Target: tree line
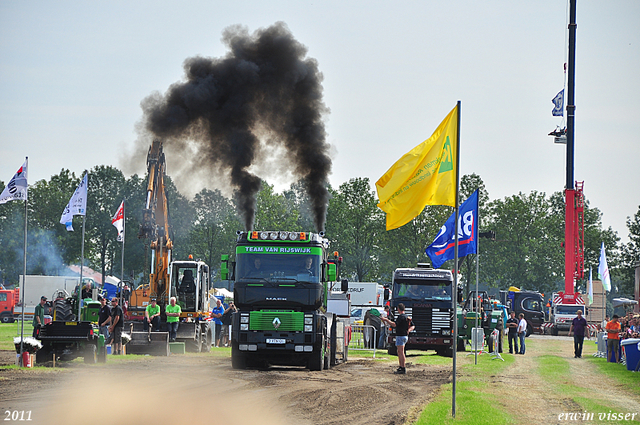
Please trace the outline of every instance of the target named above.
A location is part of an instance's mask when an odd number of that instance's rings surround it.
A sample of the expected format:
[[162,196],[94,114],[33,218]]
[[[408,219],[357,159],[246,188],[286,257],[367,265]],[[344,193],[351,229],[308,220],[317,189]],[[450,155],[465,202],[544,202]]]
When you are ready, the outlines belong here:
[[[473,174],[461,177],[460,202],[479,188],[479,232],[495,231],[495,238],[479,240],[480,266],[479,281],[486,286],[504,289],[513,286],[547,293],[564,288],[564,199],[560,191],[549,195],[540,192],[520,193],[500,199],[491,199],[480,176]],[[368,178],[355,177],[335,188],[329,187],[330,194],[325,231],[333,250],[337,250],[344,259],[341,271],[342,277],[354,281],[375,281],[389,284],[394,268],[415,266],[418,262],[431,262],[424,252],[454,209],[446,206],[427,206],[421,214],[405,226],[389,231],[385,231],[385,215],[377,206],[378,200]],[[139,284],[147,281],[150,267],[150,252],[145,242],[137,237],[146,195],[146,178],[136,175],[126,178],[120,170],[111,166],[95,166],[89,173],[85,245],[85,264],[105,275],[121,276],[121,243],[116,241],[117,232],[110,221],[121,201],[125,200],[126,227],[124,269],[125,279]],[[217,190],[203,189],[191,199],[181,194],[169,176],[166,181],[174,259],[200,258],[211,266],[213,281],[218,279],[220,254],[232,254],[237,230],[244,230],[233,201]],[[68,232],[59,221],[63,210],[82,177],[65,169],[48,180],[37,181],[29,187],[28,218],[27,274],[64,275],[67,265],[81,263],[81,216],[74,219],[75,232]],[[602,212],[585,201],[585,269],[592,268],[596,277],[601,243],[605,243],[613,287],[619,295],[633,297],[635,263],[640,259],[640,206],[634,216],[628,218],[629,243],[621,243],[616,231],[602,226]],[[296,182],[280,194],[264,180],[258,197],[254,229],[314,231],[312,212],[303,181]],[[24,204],[19,201],[0,205],[0,274],[6,285],[16,283],[23,268]],[[476,283],[476,254],[461,258],[459,268],[464,282]],[[578,282],[579,290],[586,291],[587,270],[584,281]],[[448,261],[442,268],[453,268],[453,261]]]

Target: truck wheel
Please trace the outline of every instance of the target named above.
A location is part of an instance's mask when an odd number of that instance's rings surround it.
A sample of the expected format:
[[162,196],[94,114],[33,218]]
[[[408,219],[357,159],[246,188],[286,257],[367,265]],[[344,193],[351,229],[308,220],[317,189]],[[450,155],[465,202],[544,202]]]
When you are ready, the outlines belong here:
[[246,369],[247,364],[246,357],[245,353],[240,352],[238,348],[236,343],[232,343],[232,368],[242,370]]
[[4,315],[0,315],[0,321],[3,323],[9,323],[13,322],[13,316],[9,314],[2,314]]
[[96,345],[94,344],[88,344],[84,349],[84,363],[89,364],[95,364],[97,361],[97,354]]
[[458,352],[462,352],[466,351],[466,341],[463,339],[458,339],[457,346],[457,350]]
[[531,323],[527,322],[526,337],[528,337],[532,334],[533,330]]
[[308,362],[308,366],[309,370],[314,371],[322,371],[324,364],[324,336],[318,350],[317,348],[317,352],[313,352]]
[[389,345],[387,351],[388,351],[388,355],[397,356],[397,346],[393,345]]

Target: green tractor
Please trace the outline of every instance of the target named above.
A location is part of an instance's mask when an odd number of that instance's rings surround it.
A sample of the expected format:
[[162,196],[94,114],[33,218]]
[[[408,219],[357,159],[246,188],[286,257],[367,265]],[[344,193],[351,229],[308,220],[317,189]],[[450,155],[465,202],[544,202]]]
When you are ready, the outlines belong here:
[[[498,346],[498,352],[502,352],[502,332],[508,316],[506,307],[497,300],[491,299],[486,291],[470,291],[466,300],[462,308],[458,308],[458,334],[457,351],[465,351],[466,342],[472,340],[472,330],[476,325],[476,315],[477,317],[477,327],[482,328],[484,332],[484,336],[487,346],[492,350],[494,344],[492,333],[496,328],[501,332],[497,342]],[[478,315],[476,311],[476,303],[480,310]]]
[[53,304],[53,320],[41,327],[36,338],[41,341],[42,347],[36,354],[36,362],[41,363],[52,360],[53,356],[58,360],[70,360],[83,355],[85,363],[106,362],[106,349],[103,335],[99,335],[98,314],[101,307],[100,303],[89,298],[85,299],[81,308],[79,321],[76,314],[78,310],[77,306],[78,301],[76,297],[69,296],[65,291],[58,291]]

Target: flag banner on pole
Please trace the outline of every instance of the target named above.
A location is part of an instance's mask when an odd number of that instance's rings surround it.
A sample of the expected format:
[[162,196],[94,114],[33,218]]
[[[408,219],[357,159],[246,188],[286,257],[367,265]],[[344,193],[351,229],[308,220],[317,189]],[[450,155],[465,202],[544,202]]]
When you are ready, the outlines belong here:
[[73,231],[72,220],[75,215],[86,215],[87,187],[88,176],[86,173],[83,179],[71,198],[64,210],[60,220],[60,223],[65,225],[68,231]]
[[27,163],[26,161],[15,174],[4,189],[0,196],[0,204],[15,200],[27,200],[28,193],[27,172]]
[[563,116],[564,102],[564,89],[563,89],[552,100],[553,104],[554,102],[554,107],[552,110],[552,115],[555,116]]
[[611,291],[611,283],[608,265],[607,264],[605,249],[604,242],[602,242],[600,256],[599,261],[598,272],[604,288],[607,292]]
[[[458,227],[458,254],[459,258],[463,257],[467,255],[477,253],[477,248],[478,230],[477,226],[478,218],[478,189],[461,205],[459,214]],[[438,268],[446,261],[454,258],[455,236],[454,230],[455,212],[453,213],[442,227],[432,244],[426,248],[425,253],[429,256],[432,261],[434,268]]]
[[379,202],[377,206],[386,212],[386,229],[391,230],[402,226],[420,214],[426,205],[442,205],[455,206],[456,194],[456,166],[458,125],[458,107],[456,106],[438,127],[430,138],[421,143],[401,158],[376,182],[376,186]]
[[590,306],[593,302],[593,288],[592,271],[590,267],[589,279],[589,283],[588,296],[589,304]]
[[124,202],[123,200],[112,219],[112,223],[118,231],[117,242],[124,242]]

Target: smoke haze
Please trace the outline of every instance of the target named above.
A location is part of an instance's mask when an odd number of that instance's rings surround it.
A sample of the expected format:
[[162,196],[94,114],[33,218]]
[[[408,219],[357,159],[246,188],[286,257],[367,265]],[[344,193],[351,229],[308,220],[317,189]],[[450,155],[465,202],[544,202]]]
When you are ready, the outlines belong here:
[[270,27],[260,29],[251,34],[242,26],[229,27],[223,33],[223,41],[230,50],[224,58],[191,57],[184,61],[185,81],[173,83],[164,95],[157,93],[150,95],[142,103],[144,113],[143,126],[147,136],[142,138],[146,143],[152,137],[162,140],[169,151],[183,153],[182,160],[188,155],[188,167],[183,166],[177,179],[183,174],[208,175],[225,174],[230,180],[237,206],[244,219],[246,230],[253,229],[257,195],[262,181],[255,173],[256,169],[269,169],[271,173],[277,173],[286,168],[294,177],[303,179],[311,200],[316,230],[324,230],[326,211],[328,200],[327,182],[331,164],[323,119],[328,110],[323,102],[322,76],[315,59],[306,57],[307,49],[295,39],[284,23],[277,23]]

